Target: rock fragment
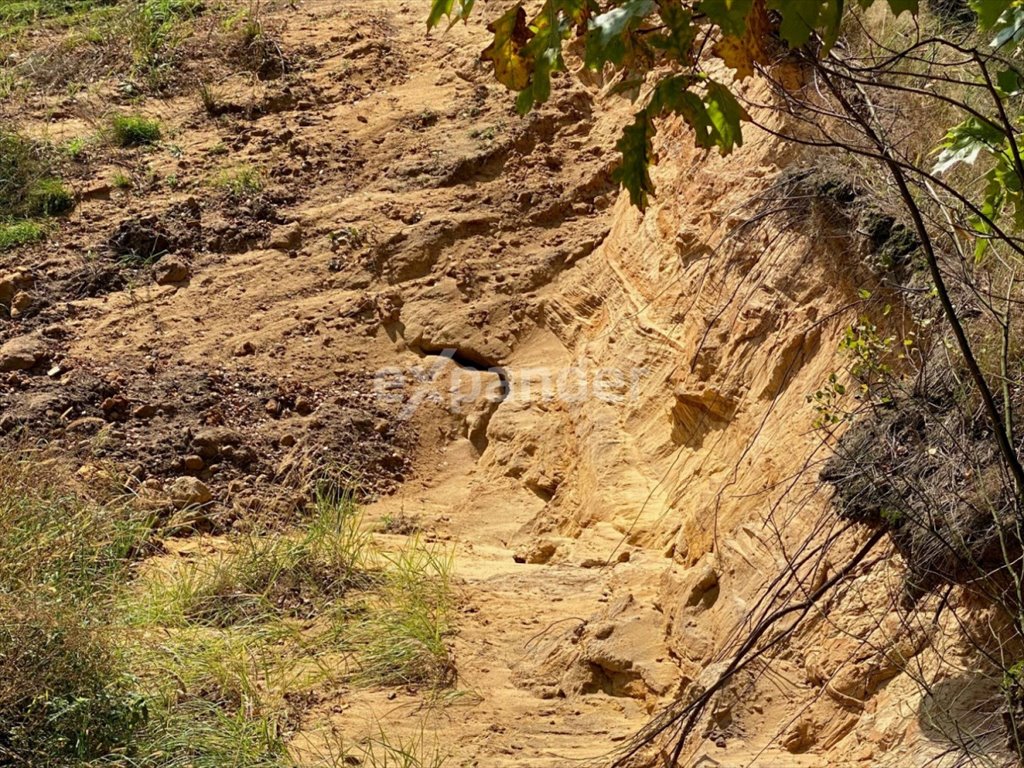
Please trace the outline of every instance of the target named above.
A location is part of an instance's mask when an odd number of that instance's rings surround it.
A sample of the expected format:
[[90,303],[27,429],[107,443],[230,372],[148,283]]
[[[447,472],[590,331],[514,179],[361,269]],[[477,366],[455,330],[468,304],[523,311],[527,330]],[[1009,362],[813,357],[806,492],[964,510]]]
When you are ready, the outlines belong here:
[[175,257],[165,257],[156,264],[154,269],[156,282],[160,285],[167,285],[184,282],[191,277],[191,270],[188,264],[182,260]]
[[26,335],[13,338],[0,347],[0,372],[8,372],[26,370],[30,369],[47,357],[47,349],[45,344],[39,337]]
[[183,476],[176,479],[169,484],[166,489],[174,506],[180,509],[192,506],[198,506],[208,503],[212,500],[212,493],[208,486],[196,478],[187,476]]

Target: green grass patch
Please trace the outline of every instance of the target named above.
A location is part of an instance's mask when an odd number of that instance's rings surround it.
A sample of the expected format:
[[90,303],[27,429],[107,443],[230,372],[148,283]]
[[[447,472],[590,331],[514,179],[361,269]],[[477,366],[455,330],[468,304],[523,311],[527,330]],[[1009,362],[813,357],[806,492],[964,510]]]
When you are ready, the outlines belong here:
[[167,578],[152,581],[149,595],[138,604],[145,610],[141,623],[157,622],[169,626],[186,626],[190,624],[225,627],[235,624],[277,620],[286,617],[307,617],[345,595],[350,589],[367,587],[372,581],[376,558],[370,534],[363,530],[357,508],[348,495],[318,494],[312,517],[304,530],[294,536],[241,536],[230,551],[199,562],[186,563]]
[[172,72],[180,44],[189,36],[186,21],[200,14],[205,9],[201,0],[140,0],[129,5],[120,22],[119,32],[126,48],[131,52],[132,62],[136,72],[144,77],[152,87],[159,89]]
[[32,221],[16,221],[18,222],[0,223],[0,252],[40,241],[46,236],[46,229],[42,224]]
[[46,23],[60,27],[71,27],[81,23],[95,10],[115,5],[118,0],[8,0],[0,3],[0,40],[17,36],[29,29]]
[[383,727],[378,727],[378,733],[355,745],[347,744],[342,738],[338,744],[328,743],[316,764],[333,766],[354,765],[370,768],[442,768],[450,763],[451,753],[442,747],[436,734],[429,734],[426,728],[421,725],[419,731],[403,736],[390,735]]
[[70,491],[71,478],[33,453],[0,457],[0,634],[0,762],[45,766],[97,759],[124,745],[145,717],[145,703],[103,626],[110,620],[111,592],[122,580],[134,554],[140,551],[150,532],[150,521],[117,505],[98,505],[84,495]]
[[61,146],[61,150],[65,157],[73,161],[80,162],[87,158],[89,146],[89,142],[87,139],[78,137],[69,140]]
[[153,144],[160,140],[162,133],[159,121],[138,115],[115,115],[110,122],[110,135],[112,143],[123,148],[139,147]]
[[262,175],[257,168],[249,164],[243,164],[222,169],[214,178],[211,183],[214,188],[235,201],[254,199],[261,193],[264,187]]
[[15,132],[0,127],[0,213],[4,218],[0,220],[0,250],[6,250],[36,242],[44,237],[46,230],[45,222],[29,220],[64,214],[73,209],[75,202],[73,194],[56,175],[52,158],[53,150],[47,145],[32,141]]
[[433,688],[447,687],[454,682],[454,664],[448,645],[448,637],[453,631],[454,602],[451,584],[452,560],[450,553],[439,549],[427,548],[415,537],[408,546],[399,552],[382,554],[386,564],[383,573],[384,584],[368,599],[368,610],[348,631],[358,652],[359,668],[355,679],[369,685],[423,685]]
[[[0,458],[0,664],[0,764],[41,766],[98,765],[126,768],[297,768],[287,741],[297,702],[315,690],[341,683],[444,685],[451,681],[447,638],[451,631],[450,556],[413,540],[397,554],[380,551],[349,495],[322,490],[304,524],[290,533],[235,536],[219,556],[160,556],[154,518],[115,494],[117,482],[93,489],[39,454],[14,452]],[[439,755],[382,735],[357,747],[366,766],[441,766]],[[350,765],[350,753],[314,763],[328,767]],[[419,762],[397,761],[405,753]]]
[[54,178],[43,178],[33,183],[27,192],[26,199],[26,204],[29,214],[33,216],[55,216],[70,212],[75,206],[74,194],[67,188],[61,180]]

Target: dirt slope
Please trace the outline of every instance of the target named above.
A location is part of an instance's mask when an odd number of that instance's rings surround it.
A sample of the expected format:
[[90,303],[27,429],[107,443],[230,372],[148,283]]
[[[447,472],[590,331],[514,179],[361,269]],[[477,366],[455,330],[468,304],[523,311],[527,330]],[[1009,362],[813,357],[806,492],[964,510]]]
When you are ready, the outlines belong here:
[[[2,395],[6,428],[25,422],[91,461],[97,431],[104,436],[101,454],[130,466],[142,492],[160,496],[171,478],[193,473],[211,486],[216,499],[202,523],[214,531],[289,520],[303,499],[295,480],[322,463],[359,476],[375,520],[415,515],[427,536],[452,545],[465,607],[456,646],[460,695],[428,710],[417,693],[325,691],[303,717],[295,748],[312,752],[332,729],[358,735],[378,728],[433,728],[457,765],[559,767],[621,747],[663,705],[706,681],[791,547],[828,532],[821,520],[828,499],[813,468],[821,446],[807,399],[837,366],[835,342],[855,312],[857,261],[790,232],[741,227],[751,201],[788,162],[780,146],[758,137],[729,161],[697,154],[681,125],[663,130],[658,202],[642,217],[619,199],[610,177],[615,136],[630,109],[564,77],[553,103],[525,119],[513,115],[510,98],[476,59],[484,31],[478,22],[427,40],[419,2],[312,0],[272,11],[285,51],[302,52],[291,72],[270,81],[232,74],[216,84],[223,117],[210,119],[193,94],[142,103],[167,126],[167,150],[140,159],[154,178],[176,182],[131,195],[110,187],[108,166],[77,182],[81,205],[46,247],[4,260],[4,271],[31,266],[39,302],[30,314],[4,323],[2,340],[30,335],[40,347],[35,371],[11,375]],[[771,674],[751,674],[715,707],[691,764],[785,766],[896,763],[924,750],[912,710],[883,720],[865,703],[891,675],[871,652],[849,671],[845,618],[864,620],[848,593],[834,614],[785,651]],[[160,286],[160,264],[127,275],[102,266],[117,237],[149,238],[164,235],[185,278]],[[103,106],[91,95],[57,111],[45,103],[23,121],[26,130],[56,138],[75,135]],[[211,190],[209,178],[242,162],[263,169],[270,182],[259,205],[240,204]]]

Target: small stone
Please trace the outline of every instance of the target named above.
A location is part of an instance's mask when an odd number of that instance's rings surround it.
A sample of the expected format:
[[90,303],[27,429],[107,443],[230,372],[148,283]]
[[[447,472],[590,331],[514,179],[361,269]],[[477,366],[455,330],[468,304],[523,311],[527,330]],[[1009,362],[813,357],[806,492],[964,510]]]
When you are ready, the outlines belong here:
[[12,318],[17,318],[23,315],[33,307],[34,303],[32,295],[24,291],[15,294],[12,299],[10,305],[10,314]]
[[18,293],[25,291],[33,285],[33,281],[31,277],[23,272],[15,272],[0,277],[0,303],[8,307]]
[[816,741],[814,724],[806,719],[802,719],[794,725],[782,739],[783,746],[789,753],[801,753],[807,751]]
[[269,247],[276,250],[287,251],[295,250],[300,246],[302,239],[302,227],[297,221],[293,223],[278,227],[273,230],[270,236],[268,243]]
[[202,430],[194,436],[192,442],[197,454],[205,458],[213,458],[221,454],[225,446],[236,446],[242,444],[242,438],[240,434],[226,427],[213,427]]
[[271,415],[275,416],[279,415],[282,409],[281,405],[279,401],[275,399],[271,399],[266,402],[265,407],[266,412]]
[[234,356],[239,357],[249,356],[255,354],[256,348],[254,344],[250,341],[244,341],[235,348],[234,352]]
[[296,399],[294,408],[297,413],[301,415],[309,415],[314,409],[314,405],[308,398],[300,397]]
[[135,408],[132,413],[133,417],[139,419],[149,419],[156,415],[157,411],[156,407],[150,404],[144,404]]
[[196,478],[185,476],[176,479],[168,485],[167,492],[176,508],[202,505],[210,502],[213,497],[210,488]]
[[46,346],[38,336],[20,336],[12,339],[0,346],[0,372],[7,372],[31,369],[47,356]]
[[183,462],[184,468],[189,471],[195,472],[196,471],[200,471],[205,467],[205,463],[202,457],[194,454],[184,457]]
[[149,478],[142,482],[139,487],[139,494],[142,496],[153,497],[161,495],[164,490],[163,485],[158,478]]
[[101,410],[107,413],[115,411],[121,411],[127,408],[129,401],[122,395],[114,395],[103,400],[100,405]]
[[191,269],[185,262],[177,258],[171,257],[165,257],[158,262],[154,268],[155,278],[158,285],[166,285],[184,282],[191,277]]

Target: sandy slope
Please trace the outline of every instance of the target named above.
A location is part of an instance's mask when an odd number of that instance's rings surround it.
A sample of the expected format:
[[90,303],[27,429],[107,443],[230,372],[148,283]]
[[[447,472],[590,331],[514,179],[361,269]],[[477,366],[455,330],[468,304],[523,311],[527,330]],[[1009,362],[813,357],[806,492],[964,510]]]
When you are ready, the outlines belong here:
[[[83,417],[110,422],[105,450],[158,494],[206,428],[229,429],[242,446],[198,472],[216,495],[209,526],[225,530],[254,512],[286,520],[298,502],[292,481],[319,461],[334,460],[360,470],[369,490],[392,492],[368,507],[371,518],[417,515],[427,537],[453,546],[463,605],[457,639],[458,694],[432,706],[414,691],[326,691],[302,718],[296,746],[313,750],[332,728],[357,737],[383,724],[402,733],[426,727],[460,766],[558,768],[617,749],[665,704],[708,683],[794,547],[828,534],[827,493],[816,481],[821,445],[806,398],[837,368],[836,341],[854,313],[860,272],[855,256],[792,232],[740,227],[754,199],[790,160],[778,144],[756,137],[730,161],[698,153],[681,125],[664,126],[658,201],[644,217],[629,209],[610,181],[614,139],[630,108],[566,76],[551,104],[526,119],[513,115],[510,98],[479,63],[482,21],[427,38],[419,2],[312,0],[268,11],[296,65],[282,78],[262,81],[235,72],[216,82],[225,117],[211,120],[191,93],[142,103],[168,127],[164,151],[116,159],[77,180],[83,203],[50,244],[31,253],[41,305],[35,312],[0,329],[0,340],[36,333],[61,372],[18,375],[2,393],[6,416],[34,424],[70,450],[82,447]],[[715,704],[687,764],[781,766],[900,764],[933,748],[917,719],[916,689],[885,659],[906,638],[886,624],[885,564],[861,575],[764,668],[751,671]],[[111,290],[93,287],[97,261],[119,226],[143,218],[143,229],[166,225],[182,236],[177,255],[192,274],[174,285],[157,285],[145,270]],[[28,131],[70,137],[105,111],[103,89],[61,104],[58,118],[44,102],[22,117]],[[268,207],[253,211],[216,197],[208,182],[223,166],[249,162],[268,175]],[[135,162],[174,184],[126,196],[107,182],[116,164]],[[857,542],[851,535],[772,597],[788,600],[833,568]]]

